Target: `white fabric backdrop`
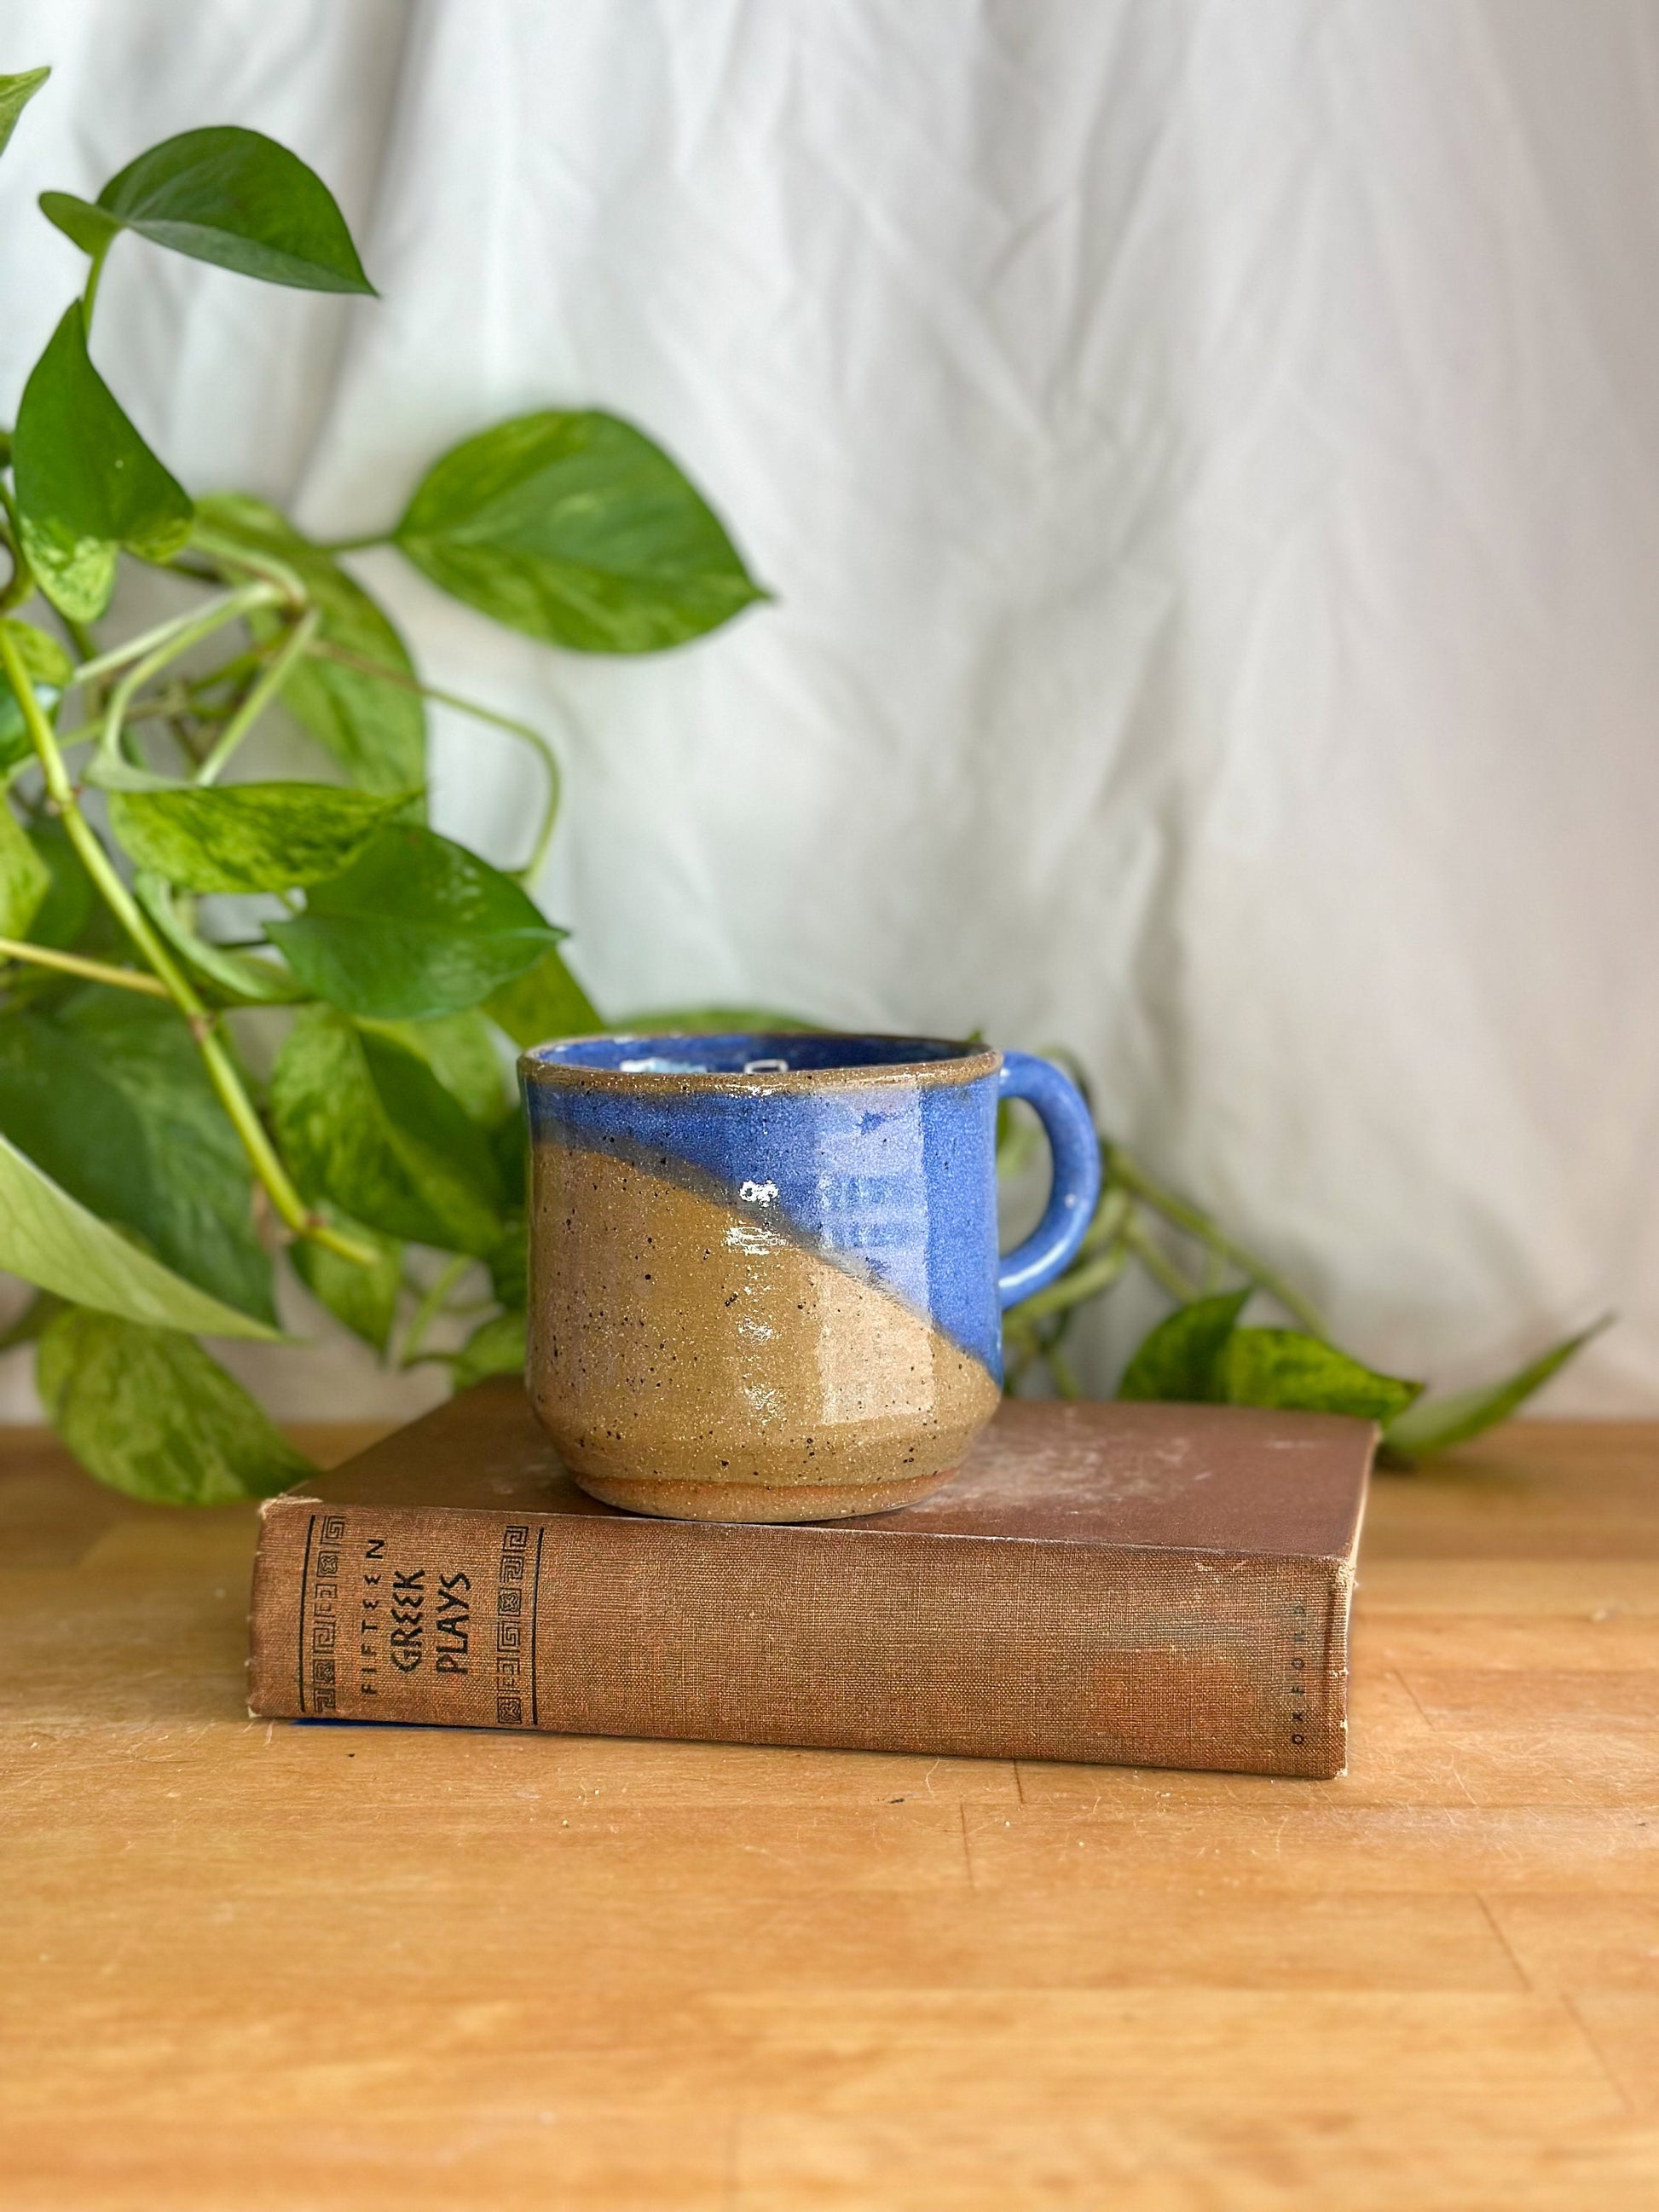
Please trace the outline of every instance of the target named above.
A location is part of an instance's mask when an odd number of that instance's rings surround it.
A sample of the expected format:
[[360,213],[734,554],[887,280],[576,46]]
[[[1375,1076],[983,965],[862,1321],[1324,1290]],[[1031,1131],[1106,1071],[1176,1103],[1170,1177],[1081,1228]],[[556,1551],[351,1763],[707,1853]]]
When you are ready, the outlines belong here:
[[[452,606],[386,553],[362,559],[431,674],[549,725],[566,753],[568,811],[543,891],[593,994],[610,1008],[726,998],[1079,1052],[1113,1127],[1323,1298],[1346,1341],[1375,1360],[1457,1383],[1612,1304],[1624,1320],[1547,1401],[1565,1413],[1659,1408],[1659,1206],[1649,1167],[1659,1115],[1659,9],[1641,0],[1253,0],[1249,8],[1186,0],[9,0],[0,66],[56,65],[1,167],[0,410],[8,411],[80,265],[31,204],[46,185],[91,192],[143,145],[199,123],[240,120],[292,143],[337,189],[384,301],[346,304],[264,289],[128,241],[105,279],[95,352],[133,414],[190,487],[259,489],[330,535],[386,523],[437,449],[501,415],[544,404],[600,403],[648,427],[708,489],[780,604],[683,653],[633,663],[556,657]],[[473,726],[439,720],[438,819],[504,856],[524,813],[520,763]],[[392,1402],[358,1357],[333,1346],[283,1368],[293,1411]],[[1139,1312],[1119,1302],[1096,1327],[1091,1376],[1103,1385]]]

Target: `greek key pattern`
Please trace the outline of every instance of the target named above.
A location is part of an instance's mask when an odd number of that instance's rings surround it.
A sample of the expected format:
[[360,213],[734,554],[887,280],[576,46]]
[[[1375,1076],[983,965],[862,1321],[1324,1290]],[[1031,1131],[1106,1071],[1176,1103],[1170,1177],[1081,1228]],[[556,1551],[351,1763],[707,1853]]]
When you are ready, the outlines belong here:
[[530,1533],[526,1525],[509,1524],[504,1528],[498,1565],[495,1637],[496,1662],[496,1723],[501,1726],[524,1726],[526,1668],[524,1628],[526,1566]]
[[319,1717],[338,1713],[337,1645],[339,1622],[340,1548],[346,1530],[343,1516],[326,1516],[318,1523],[308,1607],[308,1662],[312,1711]]

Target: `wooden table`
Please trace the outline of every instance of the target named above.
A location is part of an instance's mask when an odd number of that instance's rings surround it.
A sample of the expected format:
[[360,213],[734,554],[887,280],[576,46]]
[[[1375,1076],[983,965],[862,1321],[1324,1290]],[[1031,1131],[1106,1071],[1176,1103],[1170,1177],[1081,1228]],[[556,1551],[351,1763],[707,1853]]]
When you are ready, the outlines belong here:
[[1520,1425],[1424,1475],[1379,1480],[1362,1558],[1350,1776],[1332,1783],[246,1721],[241,1700],[251,1514],[143,1510],[97,1489],[30,1431],[0,1445],[4,1653],[0,1754],[0,2200],[9,2210],[380,2212],[380,2208],[911,2212],[1474,2212],[1659,2206],[1659,1430]]

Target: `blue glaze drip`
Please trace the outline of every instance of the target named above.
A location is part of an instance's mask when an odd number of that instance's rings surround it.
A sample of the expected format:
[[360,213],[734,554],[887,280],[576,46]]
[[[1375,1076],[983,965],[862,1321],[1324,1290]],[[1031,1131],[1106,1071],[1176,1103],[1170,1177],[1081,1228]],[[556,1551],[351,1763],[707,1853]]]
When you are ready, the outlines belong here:
[[[681,1161],[712,1177],[745,1218],[776,1218],[829,1259],[896,1296],[1000,1379],[994,1155],[998,1078],[994,1073],[968,1082],[792,1093],[767,1091],[759,1074],[753,1091],[665,1094],[530,1083],[526,1086],[532,1134],[616,1152],[668,1173]],[[634,1060],[668,1058],[697,1040],[672,1039],[629,1054]]]
[[[571,1040],[535,1048],[522,1064],[593,1070],[610,1076],[750,1075],[753,1083],[741,1091],[525,1081],[532,1138],[616,1152],[666,1176],[693,1170],[743,1218],[783,1227],[832,1261],[895,1295],[1001,1380],[1000,1311],[1050,1283],[1072,1261],[1089,1223],[1101,1186],[1098,1146],[1085,1101],[1054,1064],[1014,1052],[989,1073],[798,1091],[768,1087],[766,1074],[883,1068],[981,1059],[983,1048],[923,1038],[742,1033]],[[1047,1126],[1055,1157],[1053,1191],[1042,1224],[1016,1251],[998,1261],[994,1121],[1000,1096],[1029,1098]]]

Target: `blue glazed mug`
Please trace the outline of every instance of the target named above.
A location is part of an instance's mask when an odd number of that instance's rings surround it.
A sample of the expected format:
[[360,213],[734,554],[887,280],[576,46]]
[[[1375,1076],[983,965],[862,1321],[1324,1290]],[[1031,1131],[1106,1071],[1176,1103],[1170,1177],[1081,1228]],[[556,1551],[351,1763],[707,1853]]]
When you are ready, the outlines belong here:
[[[917,1500],[946,1480],[1000,1402],[1001,1310],[1046,1286],[1074,1256],[1099,1194],[1099,1150],[1088,1109],[1074,1085],[1049,1061],[968,1043],[871,1035],[744,1034],[578,1038],[538,1046],[520,1060],[532,1142],[528,1383],[538,1417],[584,1490],[634,1511],[698,1520],[793,1522],[878,1511]],[[1025,1098],[1042,1118],[1054,1157],[1053,1189],[1041,1224],[1015,1251],[998,1256],[994,1153],[998,1103]]]

